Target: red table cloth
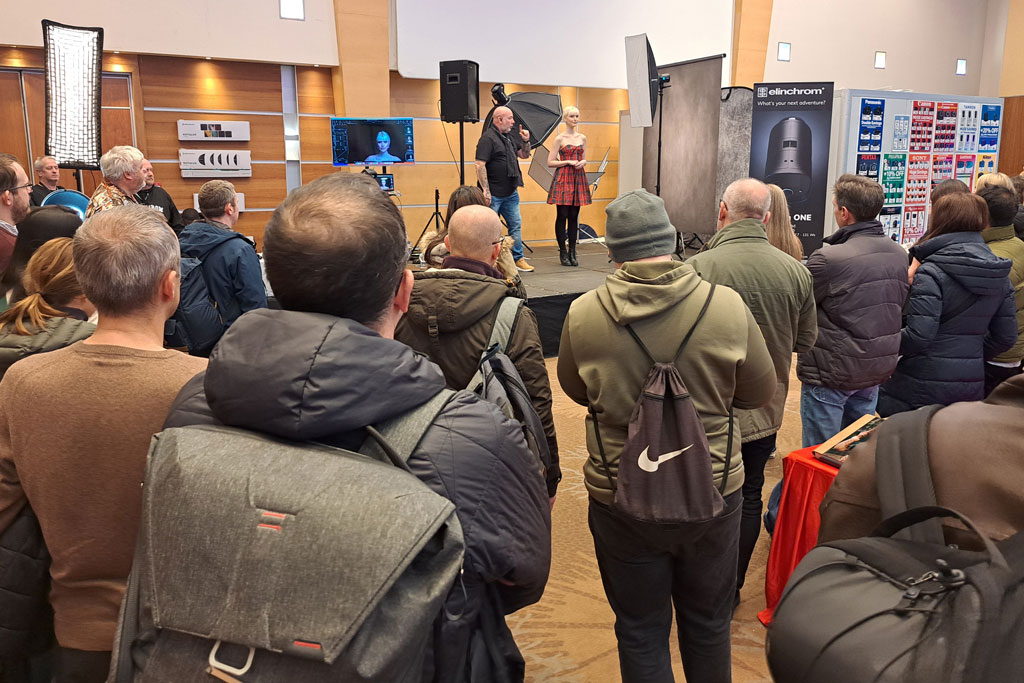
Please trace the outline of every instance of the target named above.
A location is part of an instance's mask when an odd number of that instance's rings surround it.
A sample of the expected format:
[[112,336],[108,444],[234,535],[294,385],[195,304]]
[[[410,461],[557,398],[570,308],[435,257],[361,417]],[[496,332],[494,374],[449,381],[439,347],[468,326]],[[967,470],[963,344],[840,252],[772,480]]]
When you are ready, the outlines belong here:
[[772,615],[790,576],[800,561],[816,544],[820,523],[819,506],[837,474],[839,469],[813,458],[813,447],[793,451],[783,459],[784,481],[779,510],[768,559],[765,584],[766,608],[758,614],[759,621],[766,625],[771,621]]

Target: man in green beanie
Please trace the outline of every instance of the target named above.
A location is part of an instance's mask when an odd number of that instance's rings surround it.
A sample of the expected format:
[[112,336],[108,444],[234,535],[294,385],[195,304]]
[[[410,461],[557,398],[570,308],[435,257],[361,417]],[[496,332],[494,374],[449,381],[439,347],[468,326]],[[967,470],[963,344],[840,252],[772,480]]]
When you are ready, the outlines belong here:
[[[615,614],[620,666],[623,681],[673,681],[668,641],[675,604],[681,658],[687,679],[704,683],[726,683],[731,680],[730,625],[735,585],[743,474],[738,421],[729,433],[731,408],[752,409],[766,404],[776,393],[775,369],[757,324],[737,292],[720,285],[708,301],[710,286],[688,265],[672,259],[677,235],[660,198],[638,189],[620,196],[607,206],[606,244],[617,269],[600,287],[579,297],[571,306],[564,323],[557,367],[558,379],[567,396],[590,407],[596,419],[586,418],[588,459],[584,467],[585,484],[590,495],[589,521],[605,592]],[[642,522],[626,517],[614,507],[614,484],[633,409],[652,364],[627,329],[628,324],[657,361],[671,362],[688,330],[694,327],[690,341],[674,360],[708,437],[715,486],[725,480],[723,512],[711,521],[665,525]],[[640,463],[650,473],[669,455],[660,454],[656,462]],[[604,467],[598,443],[598,434],[609,468]],[[706,302],[707,308],[698,325],[693,326]]]

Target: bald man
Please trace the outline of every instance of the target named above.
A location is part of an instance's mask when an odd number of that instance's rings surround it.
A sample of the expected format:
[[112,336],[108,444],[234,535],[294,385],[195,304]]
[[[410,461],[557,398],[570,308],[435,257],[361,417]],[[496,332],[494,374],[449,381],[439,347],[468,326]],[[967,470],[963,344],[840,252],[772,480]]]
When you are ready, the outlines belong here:
[[801,263],[768,243],[765,225],[773,209],[768,186],[756,179],[748,178],[732,182],[724,192],[719,208],[716,235],[709,241],[705,250],[688,261],[704,280],[729,287],[738,293],[751,311],[766,342],[776,373],[777,389],[771,402],[758,410],[737,410],[735,415],[742,432],[742,453],[745,475],[740,533],[736,601],[761,527],[762,493],[766,460],[775,449],[776,435],[782,424],[793,352],[809,352],[817,338],[817,322],[811,274]]
[[[512,110],[500,105],[493,112],[491,124],[482,134],[476,148],[475,165],[478,182],[493,210],[504,218],[510,235],[514,240],[512,254],[519,271],[531,272],[535,269],[524,259],[521,235],[521,220],[518,190],[524,184],[518,160],[530,158],[530,132],[515,124]],[[517,129],[516,133],[511,132],[515,125]]]
[[[398,325],[394,338],[429,356],[442,368],[448,388],[464,389],[477,370],[482,353],[490,335],[498,307],[505,298],[514,295],[514,286],[494,267],[500,248],[502,228],[497,214],[486,206],[472,205],[458,209],[452,216],[446,241],[450,253],[439,268],[416,273],[408,311]],[[551,393],[535,316],[529,308],[521,305],[505,352],[512,361],[524,382],[532,404],[543,424],[552,462],[547,474],[548,494],[553,504],[558,482],[561,477],[551,404]]]

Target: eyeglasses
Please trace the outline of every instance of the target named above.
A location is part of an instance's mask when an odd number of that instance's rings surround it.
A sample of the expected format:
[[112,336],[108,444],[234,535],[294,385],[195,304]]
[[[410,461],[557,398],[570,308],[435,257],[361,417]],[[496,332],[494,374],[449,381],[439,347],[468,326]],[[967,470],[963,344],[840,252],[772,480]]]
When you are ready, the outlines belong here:
[[504,237],[501,237],[496,241],[491,242],[491,246],[497,245],[502,243],[504,239]]
[[12,194],[21,189],[30,188],[34,187],[32,182],[26,184],[14,187],[8,188],[0,192],[0,193],[10,191]]

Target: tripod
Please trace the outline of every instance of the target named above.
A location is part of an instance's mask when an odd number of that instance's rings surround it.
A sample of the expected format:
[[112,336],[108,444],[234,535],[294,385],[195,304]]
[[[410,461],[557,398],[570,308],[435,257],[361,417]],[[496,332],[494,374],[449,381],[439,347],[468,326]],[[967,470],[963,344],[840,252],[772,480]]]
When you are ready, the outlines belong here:
[[409,255],[410,261],[416,262],[420,260],[421,256],[425,256],[421,252],[419,245],[423,238],[427,230],[433,222],[435,228],[435,232],[439,234],[441,230],[442,217],[439,208],[439,189],[435,187],[435,208],[433,213],[427,220],[417,239],[414,243]]
[[657,149],[656,195],[660,197],[661,183],[662,140],[663,110],[663,104],[664,90],[672,86],[668,85],[670,78],[668,75],[659,75],[658,86],[658,113],[659,119]]

